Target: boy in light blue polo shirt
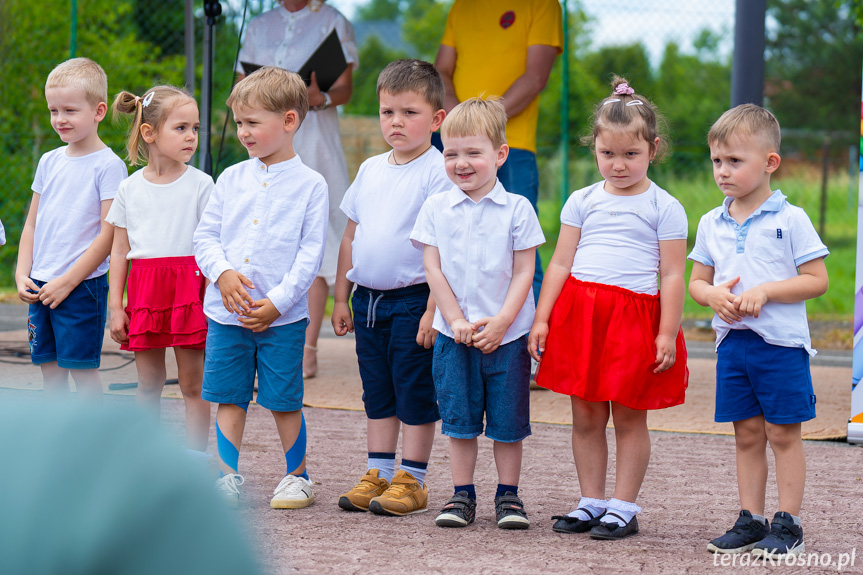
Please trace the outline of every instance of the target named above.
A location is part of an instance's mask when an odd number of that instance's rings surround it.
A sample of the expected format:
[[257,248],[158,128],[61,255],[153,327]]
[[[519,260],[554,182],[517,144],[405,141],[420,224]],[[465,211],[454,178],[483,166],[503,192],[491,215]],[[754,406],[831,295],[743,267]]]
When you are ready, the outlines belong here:
[[[774,558],[805,552],[799,515],[805,480],[805,463],[800,424],[815,417],[815,400],[809,367],[809,357],[816,354],[811,345],[804,301],[824,294],[829,284],[824,259],[829,254],[803,209],[790,204],[779,190],[771,191],[770,176],[779,166],[780,127],[774,115],[759,106],[744,104],[722,114],[708,134],[715,181],[726,197],[722,205],[705,214],[699,223],[695,246],[688,257],[694,262],[689,288],[692,299],[716,312],[712,322],[717,338],[716,422],[734,422],[741,513],[731,530],[710,542],[708,550],[715,553],[747,553]],[[766,446],[768,441],[775,455],[779,508],[770,526],[764,516],[767,469]]]

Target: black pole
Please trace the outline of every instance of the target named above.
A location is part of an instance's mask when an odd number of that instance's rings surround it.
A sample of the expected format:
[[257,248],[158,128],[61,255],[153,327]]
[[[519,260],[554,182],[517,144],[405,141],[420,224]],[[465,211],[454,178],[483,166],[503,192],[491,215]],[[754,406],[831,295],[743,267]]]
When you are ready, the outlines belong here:
[[745,103],[763,104],[765,32],[766,0],[736,0],[735,37],[731,85],[731,107]]
[[219,0],[204,0],[204,12],[206,19],[203,37],[203,51],[201,93],[201,121],[199,155],[199,169],[212,176],[212,161],[210,135],[211,120],[214,54],[214,47],[213,42],[216,19],[223,11]]

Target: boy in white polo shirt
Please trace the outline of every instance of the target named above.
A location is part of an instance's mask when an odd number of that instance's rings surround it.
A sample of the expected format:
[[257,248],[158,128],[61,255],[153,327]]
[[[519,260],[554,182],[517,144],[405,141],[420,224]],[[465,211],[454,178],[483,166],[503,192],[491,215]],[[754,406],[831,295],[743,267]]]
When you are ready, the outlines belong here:
[[236,83],[227,101],[236,123],[238,140],[247,148],[250,159],[225,170],[218,179],[194,235],[195,258],[203,274],[211,281],[205,293],[204,308],[208,323],[202,399],[219,404],[216,419],[217,445],[221,478],[215,484],[221,496],[232,506],[237,506],[244,478],[238,473],[239,450],[257,373],[258,382],[257,403],[272,412],[285,458],[286,472],[275,489],[269,506],[280,509],[301,509],[314,503],[314,492],[306,468],[306,426],[303,414],[302,358],[306,327],[309,321],[308,291],[320,268],[326,237],[328,206],[327,184],[321,175],[304,165],[293,149],[293,139],[308,111],[307,88],[298,75],[276,67],[263,67]]
[[[689,288],[694,301],[715,311],[713,322],[717,344],[716,422],[734,422],[739,496],[742,510],[732,530],[710,542],[708,550],[715,553],[742,553],[750,550],[758,556],[777,557],[802,553],[805,549],[799,515],[805,482],[805,463],[800,424],[815,417],[815,400],[809,367],[809,356],[816,354],[811,345],[804,301],[824,294],[829,284],[824,259],[829,253],[803,210],[788,203],[780,190],[771,191],[770,176],[779,166],[780,127],[774,115],[760,107],[747,103],[725,112],[712,127],[708,136],[715,181],[726,197],[723,205],[705,214],[699,223],[695,246],[688,257],[694,262]],[[767,469],[766,446],[768,441],[774,453],[780,506],[770,526],[764,516]]]
[[98,64],[86,58],[74,58],[56,66],[46,79],[45,92],[52,127],[66,145],[44,154],[39,161],[32,187],[33,196],[20,241],[15,279],[19,298],[29,304],[28,325],[31,361],[41,368],[47,398],[68,395],[68,375],[72,376],[80,396],[101,397],[102,391],[99,369],[107,308],[109,254],[113,238],[113,228],[105,219],[120,184],[129,174],[125,164],[99,137],[98,128],[107,111],[107,76]]
[[536,247],[545,241],[534,210],[526,198],[506,192],[495,174],[507,157],[505,109],[499,99],[471,98],[454,107],[442,125],[446,174],[454,184],[447,193],[432,197],[424,204],[411,237],[417,249],[422,249],[426,275],[437,306],[433,325],[440,333],[435,344],[433,372],[443,424],[442,432],[450,437],[450,455],[454,494],[435,521],[441,527],[465,527],[475,520],[476,493],[473,479],[478,447],[477,437],[484,431],[493,441],[499,481],[495,498],[497,526],[508,529],[524,529],[530,525],[518,492],[523,439],[530,435],[529,408],[530,357],[527,348],[527,337],[535,312],[532,288]]
[[[342,509],[400,516],[427,510],[428,493],[425,477],[434,438],[435,424],[439,417],[432,375],[432,350],[435,334],[432,325],[434,306],[425,277],[421,254],[411,246],[410,233],[425,199],[449,188],[440,152],[431,145],[431,135],[443,122],[444,87],[441,77],[431,64],[417,60],[399,60],[388,65],[379,76],[377,87],[382,135],[393,150],[365,160],[340,207],[349,218],[340,248],[332,323],[337,336],[355,330],[358,361],[363,385],[363,398],[367,419],[368,470],[354,488],[340,496],[338,504]],[[395,473],[395,455],[400,426],[402,430],[402,459],[399,471]],[[352,284],[357,284],[352,301],[357,320],[353,321],[348,304]]]

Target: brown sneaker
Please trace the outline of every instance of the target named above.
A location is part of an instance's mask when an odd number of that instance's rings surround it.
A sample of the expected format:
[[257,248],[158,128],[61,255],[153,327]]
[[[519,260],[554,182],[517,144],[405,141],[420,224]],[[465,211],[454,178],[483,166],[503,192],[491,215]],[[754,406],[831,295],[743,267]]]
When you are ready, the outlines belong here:
[[394,477],[388,489],[381,495],[372,499],[369,505],[369,510],[378,515],[402,516],[427,511],[428,495],[428,489],[424,484],[421,488],[418,481],[408,472],[399,470]]
[[378,469],[369,469],[358,484],[353,487],[350,491],[340,496],[338,503],[339,507],[347,511],[369,511],[369,504],[372,499],[381,495],[388,489],[389,483],[386,479],[378,477],[379,473]]

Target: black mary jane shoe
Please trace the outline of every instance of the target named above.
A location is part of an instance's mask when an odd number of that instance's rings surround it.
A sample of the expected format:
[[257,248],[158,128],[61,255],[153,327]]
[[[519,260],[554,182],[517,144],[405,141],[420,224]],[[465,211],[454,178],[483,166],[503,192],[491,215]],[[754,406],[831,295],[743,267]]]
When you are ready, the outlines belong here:
[[[591,528],[590,535],[591,539],[606,540],[617,540],[625,538],[638,533],[639,529],[637,519],[634,515],[631,520],[626,525],[622,526],[614,522],[609,523],[601,522],[597,525]],[[612,512],[607,514],[623,519]]]
[[592,513],[588,510],[583,508],[578,508],[590,516],[590,520],[584,520],[574,517],[568,515],[564,516],[553,516],[552,519],[556,520],[552,527],[552,531],[563,533],[583,533],[600,524],[600,519],[604,513],[594,517]]

